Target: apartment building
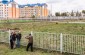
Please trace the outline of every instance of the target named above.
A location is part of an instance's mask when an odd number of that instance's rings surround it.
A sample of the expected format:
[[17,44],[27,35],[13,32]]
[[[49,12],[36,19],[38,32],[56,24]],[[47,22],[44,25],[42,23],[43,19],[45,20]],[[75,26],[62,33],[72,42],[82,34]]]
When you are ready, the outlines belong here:
[[19,8],[17,3],[13,0],[8,1],[6,0],[2,0],[0,3],[0,18],[19,18]]
[[47,5],[46,3],[40,3],[42,4],[38,3],[37,4],[33,4],[21,5],[19,6],[20,10],[20,17],[27,17],[25,18],[34,16],[37,17],[47,17],[48,16],[48,12]]
[[19,9],[18,4],[14,1],[13,0],[9,3],[8,10],[8,18],[19,18]]
[[11,19],[16,18],[14,19],[19,18],[27,18],[35,16],[36,17],[47,17],[48,16],[48,12],[47,5],[48,4],[44,3],[39,4],[41,3],[33,4],[20,5],[13,0],[7,1],[9,0],[2,0],[0,3],[0,18],[13,18]]
[[3,18],[8,17],[8,5],[7,4],[5,5],[1,3],[3,2],[0,2],[0,18]]

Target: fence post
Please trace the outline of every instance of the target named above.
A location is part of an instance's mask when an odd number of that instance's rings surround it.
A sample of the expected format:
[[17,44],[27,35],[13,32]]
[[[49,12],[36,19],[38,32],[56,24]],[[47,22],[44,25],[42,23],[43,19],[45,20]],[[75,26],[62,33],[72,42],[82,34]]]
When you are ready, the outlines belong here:
[[61,32],[60,37],[60,51],[62,54],[63,50],[63,36]]
[[31,31],[31,35],[33,36],[33,31]]
[[10,35],[11,33],[10,28],[8,32],[9,32],[9,46],[10,44]]
[[[0,37],[1,39],[2,37],[2,32],[0,32]],[[1,42],[3,41],[0,39],[0,43]]]

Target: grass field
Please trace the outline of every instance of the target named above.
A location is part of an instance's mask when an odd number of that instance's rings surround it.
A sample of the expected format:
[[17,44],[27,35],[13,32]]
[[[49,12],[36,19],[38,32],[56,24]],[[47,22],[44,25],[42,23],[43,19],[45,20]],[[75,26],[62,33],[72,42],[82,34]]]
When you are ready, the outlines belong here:
[[[58,34],[53,33],[41,32],[33,32],[33,40],[34,38],[33,42],[34,40],[33,44],[34,42],[34,47],[37,48],[44,49],[50,51],[60,51],[60,35]],[[84,36],[85,38],[85,35],[68,35],[70,34],[66,35],[68,34],[63,34],[63,52],[73,53],[76,54],[80,54],[84,55],[84,51],[85,47],[84,48],[85,43],[84,45],[85,40]],[[8,43],[9,42],[9,38],[7,36],[9,35],[7,33],[9,32],[1,32],[0,35],[1,33],[0,37],[0,41],[3,42]],[[25,45],[26,47],[28,40],[25,39],[25,37],[31,32],[22,32],[22,36],[21,43],[24,47]]]
[[[27,23],[8,23],[0,24],[0,29],[4,29],[11,28],[11,29],[16,28],[20,28],[21,31],[30,31],[43,32],[57,33],[62,33],[65,34],[63,33],[68,34],[72,34],[81,35],[85,35],[85,24],[78,24],[74,23],[76,24],[70,23],[65,23],[51,22],[29,22]],[[27,52],[26,53],[25,48],[16,49],[12,50],[9,49],[8,46],[2,45],[0,45],[0,54],[7,55],[14,55],[12,54],[17,55],[55,55],[55,54],[56,53],[50,53],[39,50],[35,50],[32,54],[31,52]],[[56,55],[59,55],[61,54],[57,54],[57,52]],[[65,54],[63,55],[67,55],[69,54]],[[69,45],[68,44],[68,46],[69,46]],[[73,54],[72,53],[72,55],[73,55]]]
[[0,24],[0,29],[9,28],[20,28],[22,32],[23,31],[31,31],[44,32],[51,32],[54,33],[52,32],[59,33],[72,34],[76,34],[85,35],[85,24],[78,24],[74,23],[76,24],[70,23],[65,23],[51,22],[31,22],[27,23],[8,23]]
[[22,47],[11,50],[7,44],[0,44],[0,55],[77,55],[75,54],[63,53],[62,54],[58,52],[46,51],[38,49],[34,49],[34,51],[32,52],[29,50],[28,52],[26,51],[25,50],[26,47]]
[[18,19],[12,20],[13,19],[9,20],[11,19],[7,20],[0,20],[0,23],[23,23],[32,22],[34,20],[22,20],[24,19],[16,20]]
[[0,55],[61,55],[61,54],[54,52],[49,52],[36,49],[34,49],[34,52],[32,52],[29,50],[28,52],[26,51],[25,50],[26,47],[17,48],[12,50],[9,48],[10,47],[4,44],[0,44]]

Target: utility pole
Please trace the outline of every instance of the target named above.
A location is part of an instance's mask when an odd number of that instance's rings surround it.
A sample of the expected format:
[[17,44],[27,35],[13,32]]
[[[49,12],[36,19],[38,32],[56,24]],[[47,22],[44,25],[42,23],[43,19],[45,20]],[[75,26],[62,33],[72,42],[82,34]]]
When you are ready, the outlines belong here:
[[50,16],[50,22],[52,17],[53,13],[52,15],[53,9],[53,4],[58,2],[55,0],[56,1],[50,0],[50,1],[46,3],[50,4],[51,8],[50,9],[50,14],[49,18]]
[[51,9],[50,20],[51,22],[52,14],[52,2],[51,4]]

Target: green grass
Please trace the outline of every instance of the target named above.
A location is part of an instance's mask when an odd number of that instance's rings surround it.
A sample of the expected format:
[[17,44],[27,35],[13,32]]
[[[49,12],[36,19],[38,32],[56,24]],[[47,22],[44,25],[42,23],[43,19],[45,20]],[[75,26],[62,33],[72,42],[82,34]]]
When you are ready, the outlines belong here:
[[34,52],[32,52],[29,50],[28,52],[26,51],[25,50],[26,47],[17,48],[12,50],[9,48],[10,47],[4,44],[0,44],[0,55],[61,55],[55,52],[48,52],[40,50],[34,49]]
[[[14,28],[20,28],[22,32],[23,31],[29,31],[27,32],[31,31],[44,32],[58,33],[72,34],[83,35],[85,35],[85,24],[79,24],[65,23],[51,22],[30,22],[26,23],[8,23],[0,24],[0,29]],[[53,55],[50,53],[49,53],[37,50],[36,51],[32,53],[31,52],[27,52],[26,53],[25,48],[23,48],[11,50],[7,47],[5,45],[6,48],[3,47],[3,45],[0,45],[1,46],[2,46],[0,49],[0,53],[4,55],[14,55],[12,54],[17,55],[17,54],[20,55],[18,54],[23,55],[34,55],[32,54],[37,55],[47,55],[45,54],[50,55],[50,54]],[[69,45],[68,44],[68,46],[69,46]],[[3,49],[2,50],[2,48],[3,48]],[[39,54],[36,54],[37,53]],[[67,53],[67,55],[68,55],[68,54]]]
[[50,22],[30,22],[28,23],[9,23],[11,24],[8,23],[0,24],[0,29],[4,29],[5,27],[5,29],[10,28],[20,28],[22,32],[23,31],[31,31],[44,32],[49,32],[54,33],[52,32],[56,33],[60,33],[71,34],[75,34],[79,35],[77,34],[84,35],[85,35],[85,24],[76,24],[68,23],[64,23]]
[[15,19],[17,20],[0,20],[0,23],[21,23],[32,22],[34,20],[25,20],[21,19],[19,20]]
[[[53,33],[54,34],[50,33],[52,34],[48,33],[44,32],[45,33],[40,32],[42,33],[38,32],[33,32],[33,34],[34,38],[33,36],[34,41],[33,39],[34,47],[39,48],[50,50],[60,51],[60,37],[59,36],[61,35],[57,34]],[[84,36],[85,38],[85,35],[71,35],[63,34],[63,52],[65,52],[77,54],[82,54],[83,55],[84,53],[84,48],[85,50],[84,44],[85,40]],[[0,35],[1,33],[0,37],[0,41],[3,41],[3,39],[6,43],[9,42],[9,38],[8,37],[7,38],[8,34],[7,32],[1,32]],[[27,45],[28,40],[25,39],[25,37],[31,32],[22,32],[22,35],[21,44],[25,46]]]
[[46,51],[38,49],[34,49],[34,51],[32,52],[29,50],[28,52],[26,51],[25,50],[26,47],[22,47],[14,49],[13,50],[9,48],[10,47],[6,44],[0,44],[0,55],[75,55],[77,54],[66,53],[62,53],[62,54],[58,52]]

